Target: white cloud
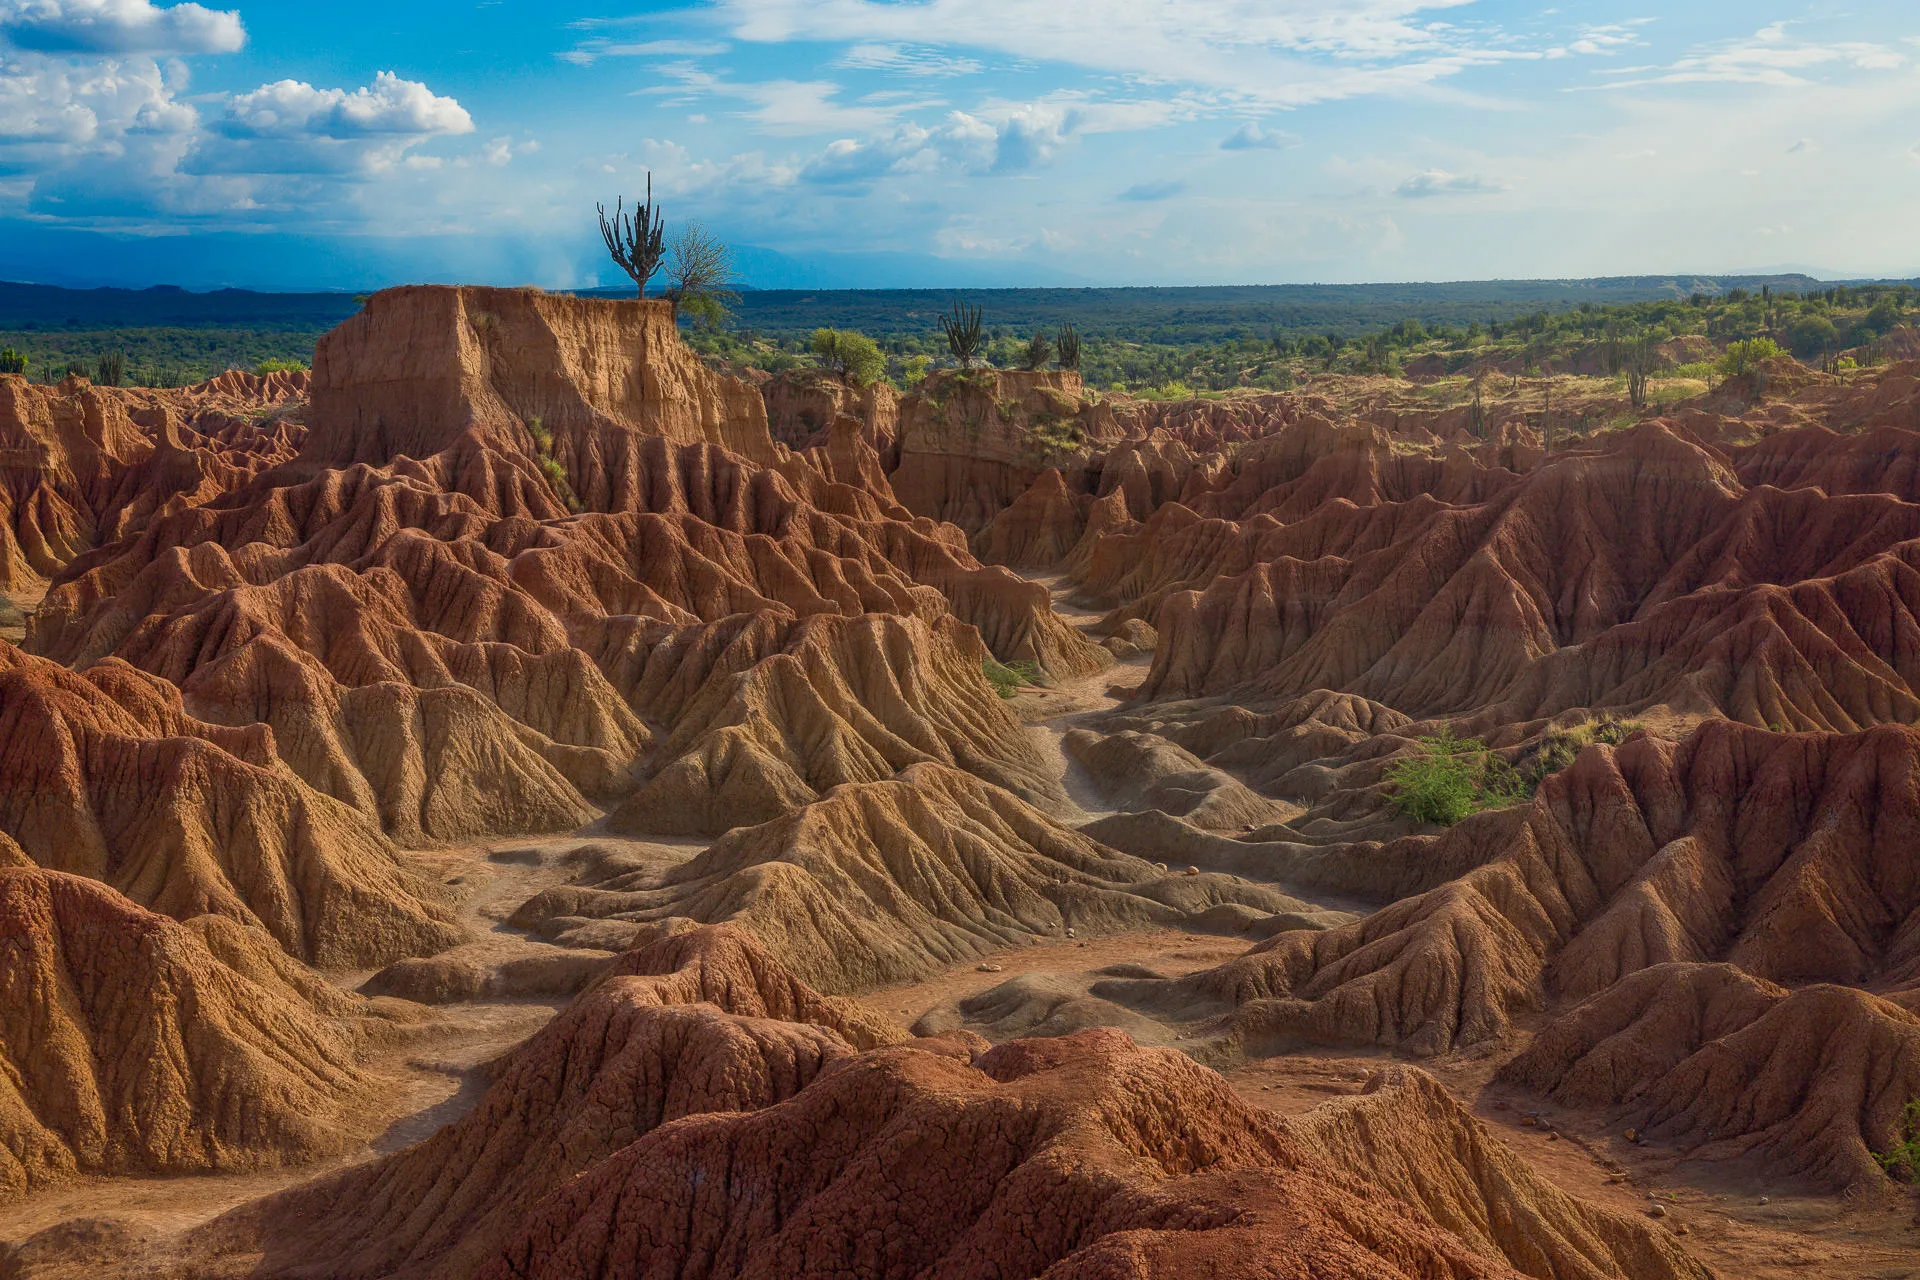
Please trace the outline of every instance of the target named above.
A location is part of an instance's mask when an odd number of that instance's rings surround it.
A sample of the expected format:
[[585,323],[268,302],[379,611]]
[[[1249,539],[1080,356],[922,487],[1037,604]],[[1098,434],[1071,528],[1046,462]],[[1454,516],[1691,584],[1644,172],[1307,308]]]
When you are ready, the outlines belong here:
[[876,70],[918,76],[944,76],[977,74],[983,69],[982,63],[970,58],[949,56],[921,46],[878,43],[859,43],[851,46],[834,64],[847,69]]
[[1508,184],[1486,179],[1479,175],[1461,175],[1438,169],[1430,169],[1411,176],[1398,185],[1395,192],[1399,197],[1416,199],[1448,195],[1478,195],[1499,193],[1509,189]]
[[717,15],[734,37],[746,42],[839,41],[968,49],[1021,59],[1043,56],[1052,61],[1146,81],[1196,86],[1246,104],[1299,105],[1377,92],[1412,92],[1478,64],[1541,56],[1463,27],[1427,20],[1426,14],[1467,4],[1471,0],[1349,0],[1333,6],[1317,0],[1089,0],[1073,5],[1037,5],[1028,0],[920,0],[916,3],[882,3],[877,0],[716,0]]
[[1219,145],[1226,150],[1279,150],[1298,146],[1302,140],[1296,135],[1282,130],[1270,130],[1250,120],[1228,135]]
[[582,42],[574,48],[557,54],[561,59],[576,65],[587,66],[603,58],[638,57],[669,57],[692,58],[714,56],[727,52],[730,46],[724,42],[674,39],[633,42],[619,42],[605,38],[594,38]]
[[852,105],[836,101],[843,87],[833,81],[799,81],[787,79],[735,82],[691,63],[669,64],[660,71],[671,83],[640,90],[641,94],[662,97],[680,105],[708,96],[732,98],[752,104],[748,109],[728,114],[757,122],[766,132],[792,134],[820,133],[842,130],[872,130],[884,127],[915,109],[942,105],[938,99],[913,100],[904,98],[884,102],[864,101]]
[[1162,180],[1136,184],[1119,193],[1117,198],[1124,201],[1141,202],[1155,202],[1169,199],[1186,191],[1188,184],[1177,180]]
[[0,58],[0,165],[9,151],[16,167],[36,154],[43,160],[63,159],[95,146],[114,146],[127,134],[161,135],[186,133],[196,127],[199,118],[193,107],[176,99],[185,84],[185,72],[176,66],[170,73],[150,58],[110,59],[80,64],[32,55]]
[[970,112],[952,111],[931,128],[906,121],[887,131],[834,141],[803,165],[799,174],[804,181],[830,185],[864,185],[890,175],[929,174],[944,171],[975,176],[1022,174],[1045,168],[1080,136],[1153,127],[1186,117],[1187,109],[1179,103],[1144,101],[1095,101],[1072,94],[1061,94],[1026,103],[988,102]]
[[1794,40],[1787,35],[1785,23],[1773,23],[1750,36],[1705,46],[1663,66],[1622,68],[1606,87],[1616,89],[1647,86],[1710,83],[1750,84],[1777,87],[1796,87],[1811,84],[1810,73],[1821,68],[1861,71],[1891,71],[1907,65],[1906,56],[1889,46],[1863,42],[1816,43]]
[[[1588,56],[1610,56],[1622,48],[1645,43],[1637,29],[1650,23],[1652,19],[1638,19],[1620,23],[1587,26],[1579,37],[1564,47],[1566,53]],[[1562,51],[1552,50],[1550,56]]]
[[238,12],[213,10],[192,2],[163,7],[146,0],[0,0],[0,37],[18,49],[47,53],[153,54],[232,53],[242,48],[247,38]]
[[437,96],[423,83],[403,80],[391,72],[378,72],[374,85],[353,90],[319,89],[302,81],[282,80],[229,100],[220,131],[234,137],[358,139],[376,135],[429,136],[472,132],[474,125],[468,113],[453,98]]

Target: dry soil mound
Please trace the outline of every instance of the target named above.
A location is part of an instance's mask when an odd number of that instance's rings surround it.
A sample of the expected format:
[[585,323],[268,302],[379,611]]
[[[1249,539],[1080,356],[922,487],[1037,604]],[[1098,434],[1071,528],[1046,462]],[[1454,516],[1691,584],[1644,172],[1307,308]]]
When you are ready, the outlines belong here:
[[1009,945],[1047,938],[1189,921],[1222,904],[1239,904],[1259,914],[1294,910],[1300,903],[1264,886],[1217,875],[1184,876],[1110,849],[1051,820],[1004,789],[942,764],[922,762],[885,781],[843,785],[784,817],[729,833],[698,856],[664,874],[641,872],[544,892],[521,908],[513,922],[527,928],[564,916],[648,922],[676,917],[745,924],[802,977],[828,991],[854,991],[883,983],[915,979]]
[[664,1124],[701,1112],[753,1110],[789,1098],[833,1063],[901,1036],[853,1004],[818,995],[748,935],[725,926],[686,932],[625,955],[610,974],[543,1030],[492,1067],[492,1083],[478,1107],[428,1140],[386,1159],[247,1206],[196,1234],[188,1253],[207,1256],[265,1250],[254,1276],[346,1277],[466,1277],[514,1231],[531,1203]]
[[356,1065],[368,1022],[365,1003],[338,993],[285,960],[267,936],[213,917],[184,925],[141,908],[96,880],[35,869],[10,841],[0,835],[0,1074],[0,1199],[69,1175],[201,1172],[307,1161],[339,1149],[360,1136],[345,1107],[367,1084]]

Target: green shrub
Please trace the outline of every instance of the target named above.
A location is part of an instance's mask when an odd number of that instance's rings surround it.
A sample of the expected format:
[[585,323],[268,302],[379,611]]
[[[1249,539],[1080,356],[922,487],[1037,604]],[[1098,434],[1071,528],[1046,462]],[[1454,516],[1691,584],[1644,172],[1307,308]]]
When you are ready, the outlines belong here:
[[565,468],[558,460],[550,456],[542,456],[539,461],[540,468],[555,493],[571,511],[578,512],[584,508],[571,486]]
[[1889,1175],[1910,1182],[1920,1182],[1920,1099],[1912,1099],[1904,1107],[1900,1135],[1886,1152],[1876,1153],[1876,1159]]
[[28,369],[28,357],[11,347],[0,349],[0,373],[25,374]]
[[271,358],[260,361],[254,369],[257,376],[264,377],[277,372],[309,372],[309,366],[304,362],[295,359],[279,358]]
[[1418,741],[1414,755],[1396,762],[1387,772],[1391,804],[1396,813],[1424,822],[1446,826],[1482,810],[1522,803],[1532,796],[1533,787],[1519,771],[1488,749],[1477,739],[1457,739],[1448,728]]
[[113,387],[123,385],[126,380],[127,360],[124,352],[112,351],[102,354],[98,359],[94,380],[98,385]]
[[1025,660],[1019,660],[1003,665],[990,656],[983,661],[983,674],[1001,698],[1012,699],[1020,687],[1035,685],[1041,683],[1041,672],[1035,663]]
[[811,336],[811,349],[824,367],[860,386],[869,385],[882,376],[886,367],[886,358],[874,340],[856,332],[819,328]]
[[1770,338],[1761,337],[1737,341],[1730,344],[1720,358],[1718,366],[1720,372],[1730,377],[1737,377],[1745,374],[1770,358],[1784,354],[1784,350]]

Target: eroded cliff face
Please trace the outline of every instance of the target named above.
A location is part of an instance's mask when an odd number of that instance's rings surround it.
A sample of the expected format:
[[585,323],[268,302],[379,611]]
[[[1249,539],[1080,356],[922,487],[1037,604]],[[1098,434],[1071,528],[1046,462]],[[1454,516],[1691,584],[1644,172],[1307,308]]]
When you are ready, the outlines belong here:
[[1080,374],[1068,371],[1020,372],[970,369],[936,371],[900,404],[899,463],[891,477],[896,495],[915,514],[955,523],[974,536],[1049,467],[1061,471],[1069,488],[1084,492],[1093,463],[1091,430],[1111,427],[1113,420],[1084,399]]
[[711,372],[678,340],[671,304],[657,300],[593,300],[520,289],[414,286],[376,293],[363,311],[325,336],[316,349],[312,391],[314,432],[302,461],[315,466],[384,465],[401,455],[424,460],[477,435],[524,449],[537,448],[533,427],[559,438],[590,430],[623,429],[680,443],[713,443],[764,465],[775,461],[761,397],[749,384]]
[[897,461],[896,441],[899,429],[900,395],[890,384],[879,380],[862,387],[823,369],[787,369],[769,378],[759,387],[767,409],[769,428],[775,440],[798,450],[820,443],[820,433],[829,431],[838,418],[854,418],[862,435],[881,455],[890,469]]
[[56,385],[38,385],[19,375],[0,375],[0,592],[34,595],[72,560],[101,545],[138,533],[158,513],[210,501],[292,454],[303,434],[300,426],[279,416],[279,408],[304,392],[304,375],[275,374],[266,379],[231,371],[197,387],[169,390],[98,387],[72,376]]

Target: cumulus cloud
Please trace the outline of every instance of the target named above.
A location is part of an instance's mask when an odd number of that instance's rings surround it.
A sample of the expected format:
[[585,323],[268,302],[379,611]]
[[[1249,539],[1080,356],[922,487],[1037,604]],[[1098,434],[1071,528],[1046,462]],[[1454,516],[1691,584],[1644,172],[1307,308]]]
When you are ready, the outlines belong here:
[[1125,104],[1083,104],[1056,100],[1017,104],[995,103],[972,112],[953,111],[931,128],[907,121],[885,132],[834,141],[800,167],[801,180],[826,185],[866,184],[890,175],[929,174],[943,171],[974,176],[1021,174],[1046,167],[1077,135],[1133,127]]
[[246,35],[238,12],[213,10],[193,2],[160,7],[149,0],[0,0],[0,37],[18,49],[46,53],[121,54],[187,54],[236,52],[244,46]]
[[1461,175],[1438,169],[1430,169],[1411,176],[1396,187],[1396,194],[1403,198],[1426,198],[1447,195],[1468,195],[1493,194],[1509,189],[1507,184],[1487,179],[1478,175]]
[[377,135],[431,136],[469,133],[475,128],[469,115],[454,98],[437,96],[423,83],[403,80],[391,72],[379,72],[373,85],[354,90],[320,89],[301,81],[283,80],[231,99],[218,129],[232,137],[356,139]]
[[48,163],[63,160],[95,146],[114,145],[127,135],[185,134],[198,126],[198,112],[176,96],[185,88],[185,73],[176,65],[170,72],[150,58],[110,59],[84,64],[30,55],[0,58],[0,156],[11,152],[14,168],[35,156]]
[[1249,121],[1228,135],[1219,145],[1226,150],[1281,150],[1299,145],[1301,140],[1298,136],[1285,131],[1268,129],[1255,122]]
[[1187,188],[1187,183],[1175,180],[1164,180],[1137,184],[1119,193],[1118,199],[1126,201],[1143,202],[1154,202],[1168,199],[1183,193]]
[[283,80],[228,99],[222,116],[199,135],[181,165],[182,172],[199,175],[317,175],[359,180],[406,163],[414,168],[432,168],[437,161],[408,154],[418,145],[432,138],[471,133],[475,125],[456,100],[434,94],[427,86],[382,71],[372,85],[353,90],[318,88],[300,81]]

